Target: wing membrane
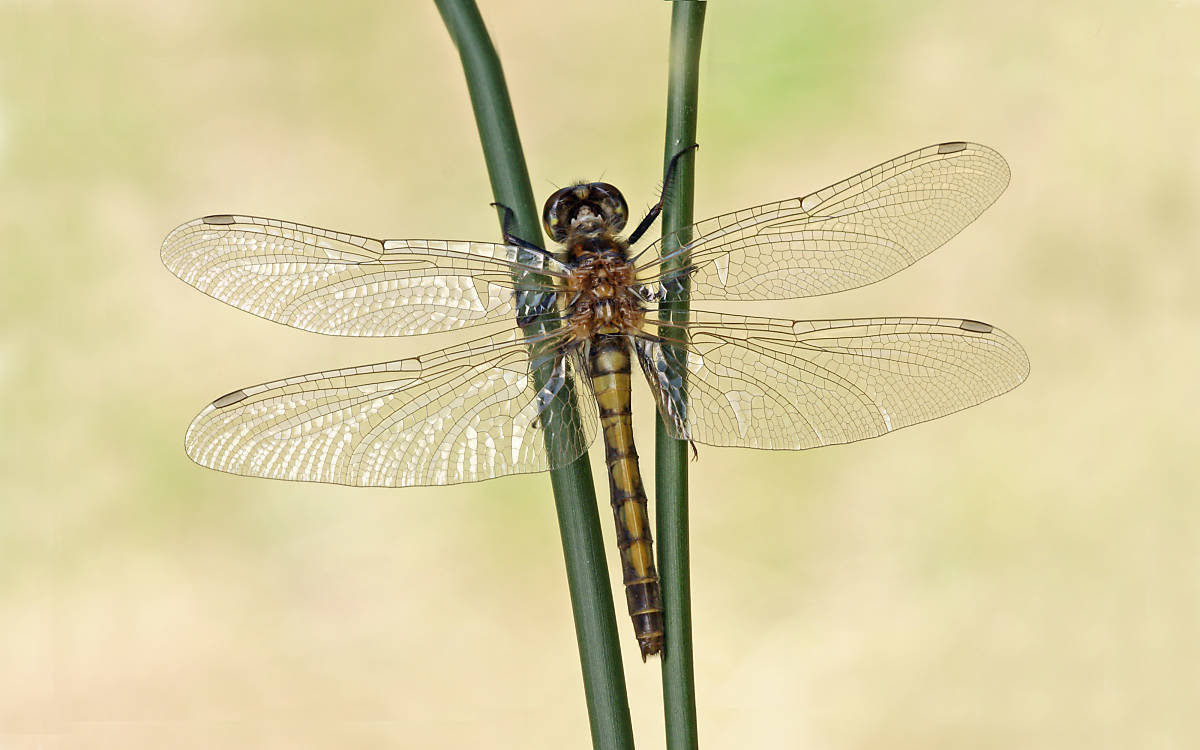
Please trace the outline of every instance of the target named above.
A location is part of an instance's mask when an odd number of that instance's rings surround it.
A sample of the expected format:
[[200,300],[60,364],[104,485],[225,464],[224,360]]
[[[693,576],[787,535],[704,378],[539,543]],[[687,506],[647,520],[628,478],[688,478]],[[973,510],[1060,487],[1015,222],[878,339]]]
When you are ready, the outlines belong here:
[[[997,152],[979,144],[955,142],[928,146],[882,164],[815,193],[719,216],[686,228],[680,237],[690,239],[681,249],[662,258],[662,239],[649,246],[648,261],[640,266],[650,296],[661,299],[680,295],[682,281],[689,278],[691,298],[712,300],[781,299],[822,295],[878,282],[915,262],[952,238],[997,199],[1009,182],[1009,167]],[[680,269],[663,274],[652,267],[675,259],[685,264]]]
[[[179,278],[203,292],[233,306],[274,321],[305,330],[334,335],[391,336],[437,332],[516,317],[518,313],[538,312],[553,308],[554,288],[549,277],[566,274],[565,266],[549,256],[497,243],[435,240],[378,240],[284,221],[245,216],[217,215],[191,221],[171,231],[160,252],[165,266]],[[515,277],[524,291],[520,312],[514,302]]]
[[[240,390],[217,399],[194,419],[185,438],[185,450],[194,461],[207,467],[241,475],[365,486],[443,485],[544,470],[569,463],[584,452],[596,433],[595,407],[580,403],[581,424],[546,423],[570,410],[559,409],[572,392],[579,362],[554,352],[555,336],[540,344],[568,387],[539,393],[529,372],[529,348],[519,332],[515,330],[416,358],[300,376]],[[542,429],[553,431],[553,456],[547,453]]]
[[865,439],[955,412],[997,396],[1020,384],[1029,372],[1029,361],[1018,343],[1009,335],[985,323],[963,319],[913,318],[795,321],[692,311],[689,323],[651,317],[649,329],[663,331],[667,347],[651,338],[637,339],[637,349],[666,423],[676,437],[711,445],[779,449],[801,449]]

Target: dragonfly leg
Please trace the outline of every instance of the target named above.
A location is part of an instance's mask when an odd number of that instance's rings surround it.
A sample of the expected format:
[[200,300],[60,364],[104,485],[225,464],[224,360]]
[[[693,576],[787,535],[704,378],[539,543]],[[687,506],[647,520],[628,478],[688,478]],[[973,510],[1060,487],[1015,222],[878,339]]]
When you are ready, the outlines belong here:
[[515,223],[515,212],[511,207],[494,201],[490,205],[504,210],[503,229],[503,238],[506,244],[538,252],[542,254],[547,254],[545,249],[533,243],[523,239],[512,233],[512,229]]
[[542,426],[542,415],[554,400],[567,380],[566,357],[560,352],[555,359],[552,372],[546,382],[536,395],[537,411],[531,426],[536,427]]
[[650,210],[646,216],[629,236],[628,241],[630,245],[636,243],[649,228],[661,213],[670,184],[678,162],[688,152],[698,148],[698,144],[694,143],[675,154],[671,159],[665,171],[662,190],[658,201]]

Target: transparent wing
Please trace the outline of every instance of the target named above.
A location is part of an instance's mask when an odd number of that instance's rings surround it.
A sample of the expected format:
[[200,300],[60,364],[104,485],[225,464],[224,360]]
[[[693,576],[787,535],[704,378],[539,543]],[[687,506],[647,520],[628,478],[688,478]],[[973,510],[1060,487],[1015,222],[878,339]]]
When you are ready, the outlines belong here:
[[212,297],[259,316],[300,329],[333,335],[392,336],[442,331],[517,317],[514,278],[520,281],[522,313],[539,312],[554,308],[553,277],[565,275],[565,267],[550,256],[497,243],[435,240],[379,240],[272,219],[243,216],[217,215],[191,221],[171,231],[160,252],[165,266],[179,278]]
[[[953,237],[995,201],[1009,182],[1009,167],[997,152],[979,144],[954,142],[933,145],[911,152],[812,194],[715,217],[684,230],[680,237],[691,238],[681,249],[663,258],[661,238],[648,248],[647,261],[638,266],[649,296],[660,299],[680,294],[680,281],[690,277],[690,295],[694,300],[783,299],[820,295],[850,289],[879,281],[914,263]],[[657,267],[662,261],[686,262],[679,269],[664,275]]]
[[985,323],[965,319],[908,318],[802,321],[749,317],[692,311],[690,322],[679,324],[651,314],[646,333],[660,332],[668,346],[649,336],[634,341],[665,422],[676,437],[711,445],[779,449],[802,449],[869,438],[979,404],[1021,384],[1029,372],[1029,361],[1019,344],[1008,334]]
[[[444,485],[548,469],[569,463],[584,452],[596,433],[595,409],[583,398],[575,422],[566,423],[564,404],[573,398],[578,360],[554,351],[558,336],[542,342],[547,370],[558,372],[557,385],[538,390],[531,376],[527,343],[516,330],[415,358],[307,375],[245,388],[217,399],[194,419],[185,437],[185,450],[194,461],[206,467],[241,475],[364,486]],[[547,452],[543,430],[553,433],[553,456]]]

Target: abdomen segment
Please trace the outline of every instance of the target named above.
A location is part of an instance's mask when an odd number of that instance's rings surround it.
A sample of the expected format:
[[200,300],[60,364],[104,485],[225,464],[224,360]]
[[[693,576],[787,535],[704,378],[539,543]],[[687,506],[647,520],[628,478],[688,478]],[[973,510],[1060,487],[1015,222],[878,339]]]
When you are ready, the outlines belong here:
[[631,414],[631,366],[629,345],[625,337],[616,335],[597,335],[592,342],[589,365],[593,388],[599,409],[604,438],[611,496],[629,613],[632,619],[643,658],[663,650],[663,610],[659,582],[654,563],[651,534],[647,510],[648,502],[641,479],[637,453],[634,445]]

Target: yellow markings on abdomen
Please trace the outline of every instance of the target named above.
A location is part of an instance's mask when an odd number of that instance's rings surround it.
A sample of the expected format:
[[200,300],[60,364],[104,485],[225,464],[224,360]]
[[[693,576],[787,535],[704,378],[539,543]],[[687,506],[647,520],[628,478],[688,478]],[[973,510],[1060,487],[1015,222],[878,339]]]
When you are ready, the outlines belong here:
[[643,658],[661,652],[663,647],[663,612],[660,589],[653,556],[653,543],[647,509],[648,502],[642,482],[633,436],[631,406],[631,366],[629,345],[623,336],[598,335],[593,339],[589,365],[594,394],[599,408],[605,444],[611,496],[628,607]]

